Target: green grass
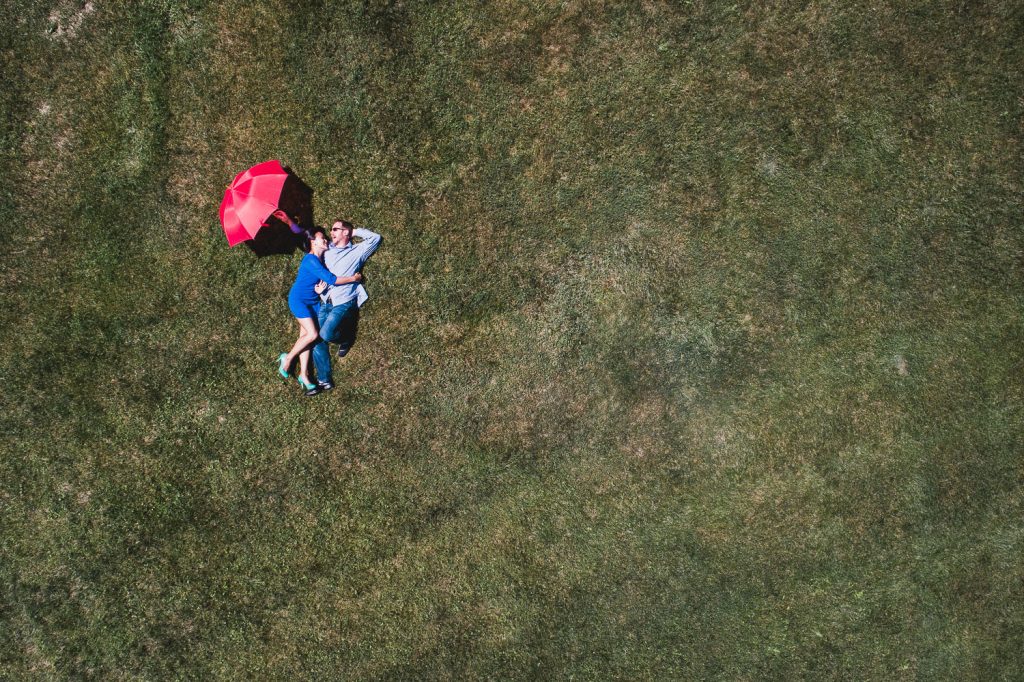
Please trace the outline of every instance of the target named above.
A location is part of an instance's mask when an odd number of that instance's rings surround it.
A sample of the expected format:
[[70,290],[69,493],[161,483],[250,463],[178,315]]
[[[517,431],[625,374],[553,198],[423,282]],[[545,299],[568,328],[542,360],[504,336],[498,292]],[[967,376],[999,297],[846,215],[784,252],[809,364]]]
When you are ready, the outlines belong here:
[[[1024,461],[1024,244],[1021,160],[1024,13],[1017,3],[413,2],[154,1],[128,2],[7,2],[0,37],[5,88],[0,89],[0,283],[0,383],[0,676],[12,679],[548,679],[1020,679],[1024,674]],[[313,188],[317,222],[343,216],[382,232],[385,242],[366,270],[371,294],[356,348],[338,369],[339,389],[311,401],[275,378],[272,360],[297,334],[284,301],[299,259],[228,248],[216,218],[223,189],[237,171],[268,158],[279,158]]]

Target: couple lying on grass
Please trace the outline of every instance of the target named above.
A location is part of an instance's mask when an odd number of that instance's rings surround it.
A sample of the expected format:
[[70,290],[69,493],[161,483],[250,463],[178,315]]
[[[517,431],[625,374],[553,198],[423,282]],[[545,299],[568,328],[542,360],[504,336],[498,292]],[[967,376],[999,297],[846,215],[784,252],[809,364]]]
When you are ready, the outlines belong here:
[[[362,283],[361,268],[380,245],[381,236],[364,228],[355,228],[348,221],[338,220],[331,226],[329,243],[323,228],[306,229],[303,244],[306,254],[301,261],[295,281],[288,295],[288,304],[299,325],[299,336],[291,350],[278,356],[278,373],[289,379],[291,366],[295,359],[299,359],[298,381],[309,398],[333,387],[329,342],[339,343],[338,359],[347,354],[355,341],[358,326],[359,310],[368,297]],[[304,231],[279,209],[273,215],[289,225],[296,235]],[[318,379],[315,384],[309,380],[308,366],[311,354]],[[358,244],[352,241],[353,235],[362,239]]]

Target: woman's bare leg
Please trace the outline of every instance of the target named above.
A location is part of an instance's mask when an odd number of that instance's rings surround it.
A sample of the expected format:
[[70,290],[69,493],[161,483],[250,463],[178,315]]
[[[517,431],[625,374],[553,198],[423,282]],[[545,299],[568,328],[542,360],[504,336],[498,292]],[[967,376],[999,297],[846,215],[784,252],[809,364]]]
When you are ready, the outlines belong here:
[[309,359],[311,354],[308,345],[307,348],[298,355],[300,368],[298,377],[309,383],[308,370]]
[[[308,362],[308,348],[316,339],[318,335],[316,324],[312,318],[299,318],[298,321],[300,329],[299,335],[294,345],[287,355],[283,363],[285,367],[290,367],[296,357],[300,357],[301,369],[301,376],[306,377],[306,367]],[[304,351],[307,351],[306,359],[303,361],[300,354]]]

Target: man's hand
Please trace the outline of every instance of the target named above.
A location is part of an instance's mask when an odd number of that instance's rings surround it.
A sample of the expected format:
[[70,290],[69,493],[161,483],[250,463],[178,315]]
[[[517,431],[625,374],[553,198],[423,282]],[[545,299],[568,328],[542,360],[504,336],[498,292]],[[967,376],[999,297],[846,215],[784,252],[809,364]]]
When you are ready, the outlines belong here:
[[321,280],[314,286],[314,290],[318,295],[323,293],[328,287],[328,283]]

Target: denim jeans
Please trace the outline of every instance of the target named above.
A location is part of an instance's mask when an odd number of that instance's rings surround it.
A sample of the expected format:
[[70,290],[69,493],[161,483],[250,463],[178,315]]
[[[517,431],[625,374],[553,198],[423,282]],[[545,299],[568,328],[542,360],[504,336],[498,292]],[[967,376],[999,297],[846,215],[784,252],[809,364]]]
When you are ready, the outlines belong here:
[[358,326],[359,310],[356,299],[352,298],[344,303],[335,306],[329,302],[321,305],[318,318],[320,331],[319,337],[312,347],[312,358],[315,366],[318,381],[325,382],[333,382],[330,358],[329,343],[334,342],[339,343],[339,351],[346,351],[354,344]]

